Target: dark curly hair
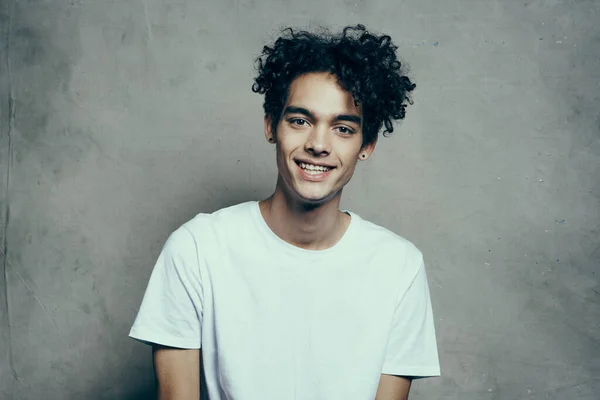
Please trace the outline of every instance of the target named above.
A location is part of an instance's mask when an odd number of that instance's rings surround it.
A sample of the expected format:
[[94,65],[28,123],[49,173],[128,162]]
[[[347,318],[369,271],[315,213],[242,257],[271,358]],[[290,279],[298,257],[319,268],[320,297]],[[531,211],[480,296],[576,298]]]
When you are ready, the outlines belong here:
[[270,116],[275,132],[287,98],[289,86],[294,79],[303,74],[314,72],[328,72],[336,77],[341,87],[352,94],[356,105],[361,105],[363,110],[363,146],[374,141],[381,127],[385,125],[384,136],[388,136],[393,130],[392,120],[404,119],[407,103],[412,104],[409,94],[416,86],[401,70],[402,65],[395,53],[397,47],[392,42],[390,36],[384,35],[378,36],[368,32],[364,25],[346,26],[340,35],[332,35],[326,32],[319,34],[302,31],[294,32],[292,28],[285,29],[282,36],[277,39],[272,47],[264,46],[261,55],[255,60],[258,74],[252,87],[253,92],[265,95],[263,107],[266,115]]

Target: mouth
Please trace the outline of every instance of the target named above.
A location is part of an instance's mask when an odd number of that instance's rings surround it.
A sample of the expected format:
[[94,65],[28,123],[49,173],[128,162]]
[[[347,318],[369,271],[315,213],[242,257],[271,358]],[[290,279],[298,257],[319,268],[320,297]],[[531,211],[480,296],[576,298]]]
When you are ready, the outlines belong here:
[[329,174],[336,167],[318,165],[307,163],[301,161],[295,160],[297,166],[303,179],[311,181],[320,181],[326,178]]

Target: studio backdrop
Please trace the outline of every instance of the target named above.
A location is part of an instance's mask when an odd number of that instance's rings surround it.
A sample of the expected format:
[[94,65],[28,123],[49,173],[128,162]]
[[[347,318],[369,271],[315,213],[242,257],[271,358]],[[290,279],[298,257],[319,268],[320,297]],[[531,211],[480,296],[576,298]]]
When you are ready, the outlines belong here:
[[277,176],[274,148],[264,139],[262,97],[252,92],[255,58],[285,27],[337,29],[360,22],[373,32],[390,34],[416,88],[406,118],[389,137],[381,137],[371,159],[359,165],[340,205],[411,240],[423,252],[428,273],[443,376],[415,382],[411,399],[503,400],[532,399],[597,400],[600,393],[600,1],[418,0],[193,1],[1,0],[0,7],[0,351],[0,398],[10,400],[120,399],[137,400],[152,398],[154,379],[150,348],[127,337],[160,249],[171,232],[198,213],[270,196]]

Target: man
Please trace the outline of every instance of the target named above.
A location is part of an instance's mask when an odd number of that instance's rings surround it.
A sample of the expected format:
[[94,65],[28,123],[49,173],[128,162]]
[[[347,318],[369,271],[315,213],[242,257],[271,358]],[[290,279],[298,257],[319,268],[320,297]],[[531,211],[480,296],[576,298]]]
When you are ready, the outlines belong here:
[[202,391],[212,400],[349,400],[406,400],[413,378],[440,375],[432,312],[422,254],[413,244],[392,232],[339,207],[343,187],[350,181],[358,160],[366,160],[372,154],[382,125],[391,133],[393,119],[404,119],[408,94],[416,86],[402,74],[390,36],[375,36],[360,25],[344,29],[340,35],[288,31],[259,57],[254,91],[265,95],[265,134],[268,141],[276,144],[276,159],[279,172],[275,192],[268,198],[227,207],[210,214],[200,213],[173,232],[166,242],[154,268],[139,312],[129,336],[152,345],[160,400],[198,399],[200,388],[200,357],[203,363]]

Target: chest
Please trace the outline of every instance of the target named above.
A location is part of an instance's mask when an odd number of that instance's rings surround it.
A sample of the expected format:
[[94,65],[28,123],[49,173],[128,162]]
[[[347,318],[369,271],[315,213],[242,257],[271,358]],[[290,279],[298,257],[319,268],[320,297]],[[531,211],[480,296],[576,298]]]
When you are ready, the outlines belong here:
[[306,351],[347,347],[359,340],[385,341],[397,302],[399,284],[393,270],[383,265],[384,260],[373,257],[342,257],[337,259],[310,262],[272,256],[264,253],[250,256],[246,254],[229,253],[210,263],[210,288],[205,297],[204,320],[210,319],[216,329],[223,333],[232,333],[230,340],[232,346],[244,345],[244,338],[250,338],[254,345],[265,342],[264,346],[273,347],[275,342],[283,346],[305,347]]
[[[203,352],[213,366],[208,372],[233,399],[235,394],[256,391],[256,398],[284,398],[281,393],[294,392],[288,398],[369,398],[375,391],[379,377],[399,292],[398,277],[391,268],[385,268],[383,260],[365,255],[349,255],[332,260],[308,262],[273,256],[265,252],[256,252],[251,255],[220,252],[218,259],[207,260],[209,282],[205,287],[203,310]],[[257,386],[258,381],[266,384]]]

